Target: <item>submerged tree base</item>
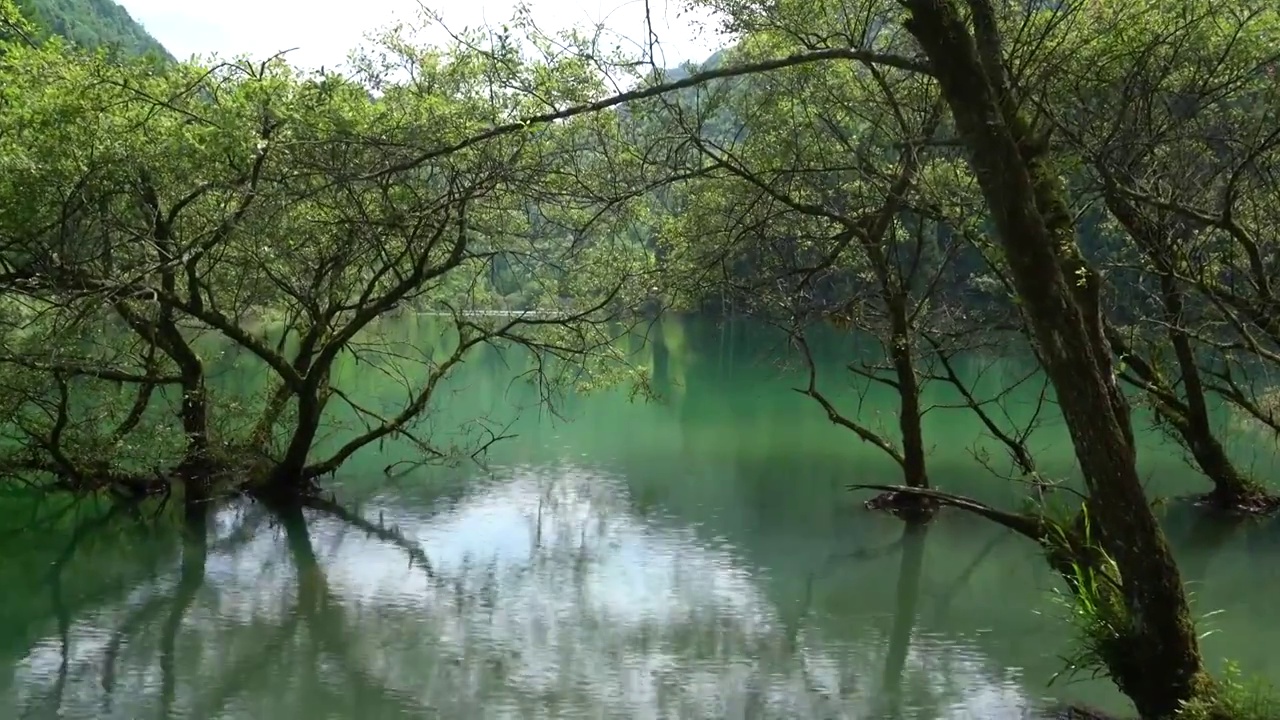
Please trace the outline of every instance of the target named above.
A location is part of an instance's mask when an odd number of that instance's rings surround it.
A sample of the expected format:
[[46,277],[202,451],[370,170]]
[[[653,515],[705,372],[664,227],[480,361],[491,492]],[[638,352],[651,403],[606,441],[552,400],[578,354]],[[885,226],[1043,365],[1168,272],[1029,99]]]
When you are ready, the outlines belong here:
[[1270,515],[1280,511],[1280,495],[1276,495],[1260,488],[1244,493],[1228,493],[1215,490],[1208,493],[1192,495],[1186,498],[1196,505],[1213,511],[1236,516],[1257,516]]
[[258,482],[246,484],[239,489],[236,494],[254,501],[259,502],[270,508],[288,508],[308,506],[312,501],[325,497],[320,486],[312,482],[297,484],[269,483]]
[[897,491],[885,491],[865,502],[864,507],[869,510],[887,512],[908,522],[926,522],[935,516],[940,506],[939,502],[933,498],[913,493]]
[[1127,720],[1126,718],[1086,706],[1070,704],[1048,708],[1035,716],[1043,720]]

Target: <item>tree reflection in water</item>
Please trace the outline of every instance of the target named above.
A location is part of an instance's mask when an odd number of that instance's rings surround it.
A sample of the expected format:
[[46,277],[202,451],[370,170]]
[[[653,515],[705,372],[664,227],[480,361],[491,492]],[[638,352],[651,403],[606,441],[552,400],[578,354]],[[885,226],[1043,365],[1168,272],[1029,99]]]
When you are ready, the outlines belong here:
[[599,472],[564,466],[536,472],[527,469],[433,515],[405,506],[382,508],[387,525],[332,503],[269,510],[259,505],[235,506],[191,521],[181,538],[181,560],[166,574],[134,583],[126,597],[64,614],[60,627],[14,664],[15,699],[26,717],[165,718],[529,718],[580,715],[627,718],[854,718],[903,716],[907,693],[915,710],[928,706],[946,718],[946,687],[995,688],[969,649],[956,652],[913,643],[926,537],[924,528],[909,528],[892,549],[898,558],[897,611],[888,636],[824,640],[823,619],[804,606],[799,614],[783,610],[769,596],[770,579],[723,539],[706,539],[686,525],[633,513],[622,481]]
[[921,523],[908,523],[904,526],[901,562],[897,583],[896,610],[890,635],[883,676],[883,696],[886,709],[883,717],[896,719],[902,717],[903,693],[903,677],[916,618],[928,525]]

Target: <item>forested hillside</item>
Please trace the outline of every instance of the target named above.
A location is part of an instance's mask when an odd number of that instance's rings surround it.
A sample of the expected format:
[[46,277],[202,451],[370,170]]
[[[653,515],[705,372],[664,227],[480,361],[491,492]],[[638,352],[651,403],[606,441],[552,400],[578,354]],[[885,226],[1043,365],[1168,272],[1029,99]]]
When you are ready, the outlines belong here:
[[17,0],[17,7],[43,32],[61,36],[85,48],[110,47],[132,57],[153,53],[167,59],[172,59],[167,50],[136,21],[131,17],[125,8],[109,0]]

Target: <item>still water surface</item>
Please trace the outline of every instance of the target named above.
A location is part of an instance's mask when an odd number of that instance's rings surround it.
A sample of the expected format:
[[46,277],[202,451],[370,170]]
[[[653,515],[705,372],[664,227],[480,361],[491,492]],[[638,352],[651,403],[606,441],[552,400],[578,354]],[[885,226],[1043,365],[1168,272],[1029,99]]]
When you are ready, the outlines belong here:
[[[52,512],[17,499],[0,499],[0,718],[266,718],[288,720],[407,718],[878,718],[1013,720],[1062,699],[1123,711],[1126,705],[1105,682],[1050,683],[1071,636],[1053,599],[1055,581],[1029,544],[973,517],[948,513],[925,529],[905,531],[899,521],[865,512],[843,487],[851,481],[896,482],[892,467],[877,451],[831,426],[813,405],[790,389],[800,379],[773,360],[781,350],[763,331],[668,320],[656,352],[647,350],[664,401],[645,404],[616,393],[566,398],[567,423],[524,410],[484,469],[419,470],[388,481],[381,469],[412,451],[388,445],[356,457],[335,480],[341,498],[358,502],[362,524],[311,511],[282,519],[248,503],[222,509],[203,534],[163,521],[144,526],[85,507],[52,523],[30,521]],[[1165,520],[1201,612],[1219,611],[1207,625],[1206,653],[1280,682],[1280,611],[1280,526],[1270,521],[1232,529],[1171,503]],[[963,412],[938,410],[927,416],[934,482],[945,488],[1013,504],[1020,490],[981,471],[971,454],[981,428]],[[480,415],[504,421],[536,397],[498,357],[485,357],[463,367],[436,419],[441,427]],[[1142,462],[1159,492],[1178,493],[1196,487],[1175,449],[1147,434]],[[1063,427],[1050,421],[1032,443],[1049,472],[1071,472]],[[1231,424],[1240,461],[1261,475],[1272,474],[1269,440]],[[855,349],[835,337],[824,348],[824,373],[838,396],[839,368]],[[859,417],[893,422],[888,395],[866,397]],[[1018,373],[999,368],[981,382],[995,388]],[[403,321],[408,338],[432,332],[423,322]],[[220,381],[230,390],[253,379],[231,372]],[[378,395],[377,382],[358,377],[368,395]],[[412,558],[415,547],[426,551],[428,568]],[[376,522],[398,533],[369,532]]]

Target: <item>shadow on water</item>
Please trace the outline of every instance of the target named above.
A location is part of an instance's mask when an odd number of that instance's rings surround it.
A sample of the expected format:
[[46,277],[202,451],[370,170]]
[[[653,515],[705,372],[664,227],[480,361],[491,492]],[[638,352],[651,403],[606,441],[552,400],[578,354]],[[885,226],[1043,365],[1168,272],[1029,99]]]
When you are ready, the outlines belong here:
[[[858,514],[840,531],[774,523],[742,535],[740,518],[692,523],[673,514],[671,496],[636,511],[635,475],[564,462],[499,469],[493,481],[438,499],[372,496],[361,511],[329,503],[271,510],[250,504],[228,506],[170,532],[130,535],[119,530],[117,515],[93,516],[56,534],[1,548],[19,563],[38,548],[50,559],[45,583],[20,590],[44,604],[0,604],[11,625],[0,630],[0,707],[15,707],[22,718],[280,718],[644,718],[962,720],[1020,720],[1053,703],[1044,689],[1066,637],[1056,620],[1035,615],[1045,589],[1033,548],[956,514],[923,528]],[[1168,518],[1171,535],[1198,577],[1227,577],[1242,556],[1233,547],[1274,541],[1260,526],[1245,533],[1185,524],[1177,514]],[[1251,616],[1231,607],[1226,636],[1246,637]],[[846,541],[858,537],[868,549],[849,553]],[[742,518],[759,519],[755,508],[742,507]]]
[[933,622],[941,624],[946,622],[951,600],[969,583],[981,565],[989,559],[997,549],[1009,542],[1019,542],[1023,540],[1012,533],[1001,532],[993,535],[955,577],[945,585],[939,594],[933,615]]
[[[102,598],[100,607],[73,606],[68,588],[83,579],[68,570],[91,538],[112,528],[121,513],[112,511],[78,525],[50,569],[45,583],[26,588],[28,592],[47,586],[49,609],[57,624],[51,642],[38,642],[26,652],[13,655],[13,669],[24,675],[10,690],[20,718],[192,718],[259,717],[265,697],[286,707],[304,697],[301,706],[349,717],[400,718],[425,717],[426,709],[412,705],[371,678],[350,652],[361,628],[347,616],[342,602],[334,596],[315,550],[307,518],[299,508],[271,511],[247,504],[223,512],[187,515],[179,541],[181,554],[172,573],[149,577],[119,596]],[[273,528],[281,532],[290,573],[268,593],[277,609],[271,622],[218,612],[225,602],[245,599],[209,586],[211,564],[221,565],[216,574],[226,581],[227,562],[242,562],[254,544],[261,546]],[[395,533],[351,514],[355,528],[385,537]],[[239,705],[248,696],[251,710]],[[215,538],[212,525],[223,526]]]
[[901,558],[896,590],[896,610],[889,638],[882,683],[882,689],[885,707],[883,717],[895,720],[903,717],[903,678],[916,619],[924,561],[925,543],[928,528],[927,524],[908,523],[904,526]]
[[350,637],[360,629],[353,624],[342,601],[333,594],[326,574],[317,556],[308,522],[300,507],[281,508],[278,517],[296,573],[296,608],[293,614],[310,641],[310,653],[303,665],[308,671],[302,677],[298,691],[306,694],[315,707],[328,707],[330,712],[352,717],[396,718],[413,717],[422,713],[423,709],[414,707],[412,702],[380,684],[351,652]]
[[[0,718],[19,718],[237,720],[586,717],[631,719],[1020,720],[1066,700],[1124,713],[1127,705],[1104,680],[1046,688],[1070,642],[1070,629],[1050,600],[1055,580],[1035,547],[968,515],[945,513],[924,530],[864,510],[843,488],[853,479],[885,480],[894,469],[883,453],[848,439],[792,390],[780,368],[751,360],[767,344],[741,329],[665,326],[650,362],[665,402],[645,405],[603,393],[569,402],[580,421],[566,426],[528,417],[511,430],[518,437],[494,449],[491,470],[413,471],[388,479],[382,469],[418,451],[393,444],[354,458],[333,483],[363,504],[275,509],[253,504],[231,504],[183,523],[177,511],[144,524],[104,507],[35,512],[29,504],[0,501]],[[1280,521],[1229,526],[1174,504],[1164,518],[1200,612],[1216,611],[1205,654],[1280,681],[1280,627],[1274,608],[1280,577],[1265,571],[1280,557]],[[1022,492],[973,472],[968,446],[980,429],[940,410],[931,433],[952,439],[935,449],[934,475],[950,489],[1009,504]],[[481,416],[530,401],[499,367],[468,363],[434,422]],[[875,397],[845,397],[868,418],[892,419],[892,405]],[[1069,445],[1052,427],[1043,442],[1055,462],[1069,456]],[[838,372],[850,351],[841,345],[830,352]],[[1157,469],[1176,462],[1151,451]]]
[[51,565],[47,579],[50,606],[57,623],[57,634],[60,651],[55,680],[50,701],[46,701],[56,708],[61,706],[68,681],[71,637],[72,612],[67,603],[64,590],[64,573],[68,564],[74,559],[84,543],[94,534],[110,527],[115,519],[124,514],[124,506],[118,504],[93,520],[85,521],[76,527],[65,547]]
[[[421,718],[595,717],[624,718],[966,718],[1018,718],[1023,701],[981,695],[1011,692],[987,668],[992,664],[969,640],[947,638],[930,629],[916,642],[929,573],[925,528],[908,528],[866,563],[890,563],[876,575],[894,591],[888,603],[846,596],[862,609],[838,619],[816,605],[814,573],[798,604],[770,597],[777,582],[784,567],[763,567],[726,539],[708,540],[662,512],[634,515],[625,482],[598,469],[563,466],[511,471],[506,480],[436,507],[373,500],[362,514],[334,505],[306,509],[235,505],[194,519],[173,536],[134,540],[112,565],[131,580],[88,604],[74,600],[93,578],[77,575],[68,559],[45,587],[52,625],[3,659],[13,679],[0,685],[0,701],[27,718]],[[149,544],[171,548],[169,571],[130,576],[132,556]],[[891,612],[887,632],[859,629],[858,615],[879,606]],[[72,533],[74,558],[99,526],[87,522]],[[38,625],[42,617],[34,613],[22,625]]]
[[163,623],[158,653],[161,676],[161,697],[159,718],[171,718],[175,696],[177,679],[174,663],[178,634],[184,618],[204,583],[206,563],[208,556],[208,529],[209,509],[206,507],[186,514],[182,537],[182,556],[177,585]]
[[1179,565],[1184,577],[1194,582],[1207,578],[1212,561],[1235,540],[1244,538],[1251,528],[1261,522],[1253,518],[1236,518],[1205,511],[1189,502],[1175,502],[1167,509],[1163,519],[1170,535],[1170,541],[1176,547],[1187,548],[1179,556]]

